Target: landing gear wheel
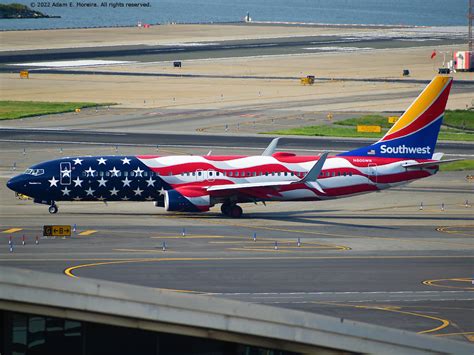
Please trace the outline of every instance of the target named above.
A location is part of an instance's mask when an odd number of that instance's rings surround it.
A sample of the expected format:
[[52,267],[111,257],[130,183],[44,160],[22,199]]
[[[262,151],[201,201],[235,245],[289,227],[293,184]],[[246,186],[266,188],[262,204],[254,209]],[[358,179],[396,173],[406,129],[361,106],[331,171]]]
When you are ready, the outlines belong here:
[[230,217],[235,218],[240,218],[242,216],[243,212],[242,208],[240,206],[236,205],[235,205],[230,208],[230,214],[229,212]]
[[58,211],[58,207],[55,205],[51,205],[48,209],[49,213],[52,214],[56,214]]
[[221,205],[221,210],[222,214],[227,215],[225,216],[229,216],[231,207],[229,204],[224,203],[224,204]]

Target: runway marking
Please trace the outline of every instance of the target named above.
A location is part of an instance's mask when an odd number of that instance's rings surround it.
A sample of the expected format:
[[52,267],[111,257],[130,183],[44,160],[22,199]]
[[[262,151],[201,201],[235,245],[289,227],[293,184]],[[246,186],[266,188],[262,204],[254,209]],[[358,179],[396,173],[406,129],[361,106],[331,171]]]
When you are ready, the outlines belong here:
[[[311,231],[305,230],[296,230],[281,228],[273,227],[259,226],[255,225],[249,226],[243,224],[231,223],[220,223],[217,221],[210,220],[204,221],[213,224],[224,225],[238,227],[243,228],[267,230],[280,231],[292,233],[297,233],[313,235],[334,237],[347,238],[363,238],[367,239],[388,240],[393,240],[397,241],[406,242],[431,243],[444,244],[455,245],[459,245],[472,247],[471,244],[460,243],[449,241],[428,240],[424,239],[420,240],[414,239],[408,239],[388,237],[366,236],[362,236],[346,234],[338,234],[322,232]],[[343,250],[351,250],[350,247],[335,245],[334,247],[340,248]]]
[[402,311],[398,309],[403,307],[395,307],[391,306],[387,307],[369,306],[352,305],[348,304],[343,304],[332,302],[318,302],[316,301],[311,303],[320,304],[333,305],[347,307],[351,307],[361,309],[378,310],[409,315],[435,320],[442,323],[437,327],[424,330],[417,332],[419,334],[425,334],[435,332],[445,328],[449,326],[450,322],[449,320],[420,313],[415,312]]
[[474,285],[474,279],[469,277],[467,278],[460,278],[442,279],[426,280],[422,282],[424,285],[437,287],[446,288],[458,289],[467,290],[474,290],[474,286],[473,287],[461,286],[455,286],[439,284],[437,283],[444,282],[464,282],[469,283],[472,285]]
[[78,235],[82,236],[86,236],[91,235],[97,232],[97,230],[87,230],[85,231],[84,231],[78,234]]
[[435,335],[436,337],[457,336],[462,336],[471,342],[474,342],[474,332],[457,332],[459,333],[455,333],[439,334]]
[[[436,231],[443,233],[461,235],[463,236],[474,237],[474,232],[470,233],[471,234],[467,233],[470,229],[470,231],[474,231],[474,225],[459,225],[455,226],[448,226],[440,227],[436,228]],[[468,230],[467,231],[451,230],[454,228],[467,228]]]
[[[154,258],[132,259],[126,259],[78,265],[70,267],[64,270],[64,272],[67,276],[76,277],[72,272],[75,270],[82,268],[106,265],[131,263],[150,262],[177,261],[240,261],[263,260],[300,260],[304,259],[309,260],[327,260],[350,259],[359,259],[363,260],[368,259],[427,259],[452,258],[474,258],[474,255],[458,256],[448,256],[444,255],[438,256],[420,255],[422,256],[299,256],[269,257],[208,257],[198,258],[188,257],[166,258]],[[0,261],[7,260],[14,260],[10,259],[0,259]],[[64,259],[64,261],[72,261],[69,259]],[[44,261],[48,261],[51,259],[47,259]],[[26,260],[31,261],[31,258]]]
[[201,235],[187,235],[183,236],[181,235],[178,235],[174,236],[166,236],[160,237],[154,236],[149,238],[154,239],[201,239],[210,239],[229,238],[233,238],[230,236],[221,236]]
[[9,233],[13,233],[23,230],[23,228],[12,228],[8,229],[1,232],[6,234]]
[[162,247],[157,247],[156,250],[148,249],[150,250],[144,249],[113,249],[113,251],[126,252],[138,252],[155,253],[173,253],[173,251],[169,251],[168,249],[165,251],[160,248]]
[[[274,245],[268,245],[268,248],[264,249],[265,248],[256,248],[258,247],[253,248],[249,247],[250,248],[243,247],[227,248],[227,250],[242,251],[247,251],[268,252],[297,252],[295,251],[299,249],[303,250],[306,249],[306,251],[312,251],[320,249],[333,250],[335,249],[332,247],[324,246],[316,247],[318,246],[310,247],[303,247],[305,246],[298,247],[278,246],[278,249],[274,249]],[[287,250],[290,249],[292,250]]]

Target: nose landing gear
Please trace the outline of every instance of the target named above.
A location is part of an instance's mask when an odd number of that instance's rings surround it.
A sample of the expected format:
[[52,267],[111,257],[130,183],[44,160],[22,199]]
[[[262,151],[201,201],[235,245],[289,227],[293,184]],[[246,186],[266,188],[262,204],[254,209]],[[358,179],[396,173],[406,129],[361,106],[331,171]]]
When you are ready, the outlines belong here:
[[56,204],[53,201],[53,205],[52,203],[51,205],[48,209],[49,213],[52,214],[56,214],[58,212],[58,208]]
[[235,204],[223,203],[221,207],[221,212],[225,215],[234,218],[239,218],[242,216],[243,212],[242,208],[239,206]]

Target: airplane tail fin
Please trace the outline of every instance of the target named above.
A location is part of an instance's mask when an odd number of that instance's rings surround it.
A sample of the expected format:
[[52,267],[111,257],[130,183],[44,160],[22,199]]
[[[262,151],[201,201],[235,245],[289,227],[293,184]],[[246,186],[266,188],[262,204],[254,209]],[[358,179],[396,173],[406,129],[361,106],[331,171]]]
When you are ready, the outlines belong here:
[[384,137],[372,145],[340,154],[342,156],[368,156],[394,158],[431,159],[433,155],[444,115],[445,109],[452,83],[452,78],[445,76],[436,76],[384,136]]

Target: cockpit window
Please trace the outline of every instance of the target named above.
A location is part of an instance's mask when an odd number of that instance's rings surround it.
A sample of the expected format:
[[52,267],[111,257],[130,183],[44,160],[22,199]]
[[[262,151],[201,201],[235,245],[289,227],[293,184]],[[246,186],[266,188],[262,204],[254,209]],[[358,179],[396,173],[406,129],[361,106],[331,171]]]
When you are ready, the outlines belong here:
[[27,169],[24,173],[24,174],[36,176],[39,176],[44,174],[44,169]]

